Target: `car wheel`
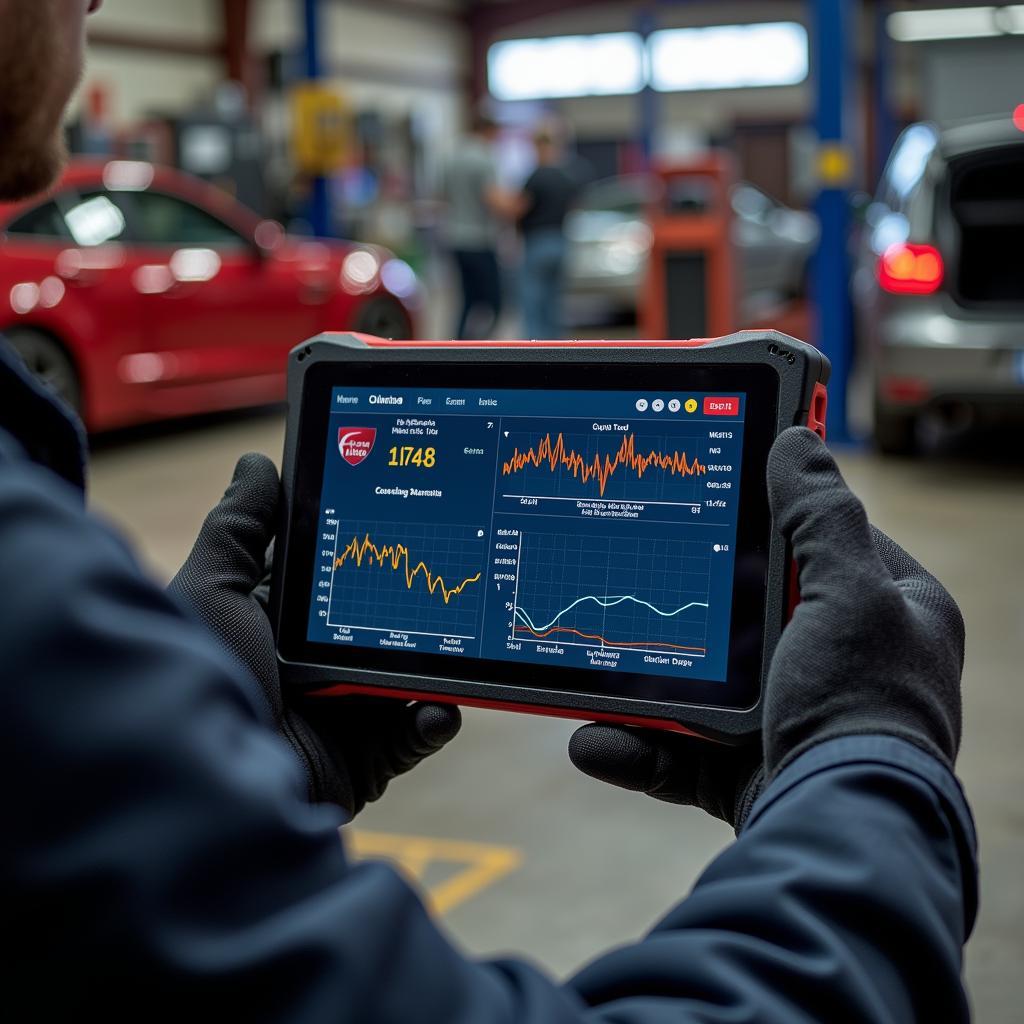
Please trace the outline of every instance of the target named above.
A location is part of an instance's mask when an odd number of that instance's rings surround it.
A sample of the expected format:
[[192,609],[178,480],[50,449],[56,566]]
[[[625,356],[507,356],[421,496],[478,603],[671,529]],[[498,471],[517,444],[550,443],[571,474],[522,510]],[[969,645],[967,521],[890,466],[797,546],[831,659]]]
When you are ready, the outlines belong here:
[[396,301],[385,297],[372,300],[361,308],[356,318],[355,331],[382,338],[398,340],[409,340],[412,332],[410,318],[404,308]]
[[874,444],[881,453],[889,455],[913,455],[917,448],[917,417],[912,413],[888,411],[876,405],[874,416]]
[[40,331],[24,328],[5,332],[5,337],[22,358],[29,370],[77,412],[81,412],[81,390],[78,372],[72,360],[62,346],[50,336]]

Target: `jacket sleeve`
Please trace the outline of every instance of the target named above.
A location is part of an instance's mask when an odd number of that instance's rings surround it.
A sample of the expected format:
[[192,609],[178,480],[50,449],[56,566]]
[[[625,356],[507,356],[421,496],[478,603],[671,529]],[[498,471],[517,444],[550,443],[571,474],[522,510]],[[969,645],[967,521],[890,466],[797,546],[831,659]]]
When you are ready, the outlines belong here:
[[738,1020],[898,1020],[941,1005],[931,1019],[952,1020],[950,1009],[964,1006],[958,978],[960,950],[970,919],[973,845],[965,806],[950,775],[928,757],[889,739],[839,741],[799,759],[762,799],[745,833],[707,872],[693,893],[647,939],[599,960],[565,987],[519,961],[478,964],[463,957],[440,933],[411,889],[386,866],[348,864],[338,838],[339,814],[305,802],[301,769],[272,731],[255,682],[142,575],[119,539],[81,511],[79,496],[44,470],[4,459],[0,451],[0,757],[7,841],[2,845],[8,932],[19,948],[4,964],[6,1002],[33,1006],[32,1020],[66,1019],[71,1011],[100,1008],[108,1019],[184,1020],[197,1006],[229,1008],[231,1018],[297,1024],[529,1024]]
[[667,1021],[852,1022],[970,1021],[970,1010],[961,979],[962,948],[973,926],[977,906],[976,839],[970,813],[956,780],[936,759],[902,740],[880,736],[854,736],[833,740],[810,750],[786,769],[759,798],[739,838],[709,866],[687,899],[673,909],[643,942],[612,953],[584,969],[570,984],[603,1020],[624,1024],[654,1024]]

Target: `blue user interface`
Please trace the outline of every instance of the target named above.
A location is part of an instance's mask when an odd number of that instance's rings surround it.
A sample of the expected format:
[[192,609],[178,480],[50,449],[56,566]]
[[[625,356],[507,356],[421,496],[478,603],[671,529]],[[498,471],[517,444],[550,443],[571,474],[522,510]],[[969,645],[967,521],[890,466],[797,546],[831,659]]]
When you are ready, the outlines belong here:
[[738,394],[531,390],[336,389],[332,392],[307,639],[321,643],[588,669],[721,681],[726,680],[746,395]]

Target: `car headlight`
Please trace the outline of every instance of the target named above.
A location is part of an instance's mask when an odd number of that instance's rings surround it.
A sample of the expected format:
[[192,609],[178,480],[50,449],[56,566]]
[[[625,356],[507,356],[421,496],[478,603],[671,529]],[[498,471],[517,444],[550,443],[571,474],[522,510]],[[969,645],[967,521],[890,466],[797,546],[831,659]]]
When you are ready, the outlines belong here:
[[342,287],[351,294],[362,294],[374,290],[377,284],[380,271],[380,263],[377,257],[371,252],[367,250],[355,250],[347,255],[342,263],[341,278]]

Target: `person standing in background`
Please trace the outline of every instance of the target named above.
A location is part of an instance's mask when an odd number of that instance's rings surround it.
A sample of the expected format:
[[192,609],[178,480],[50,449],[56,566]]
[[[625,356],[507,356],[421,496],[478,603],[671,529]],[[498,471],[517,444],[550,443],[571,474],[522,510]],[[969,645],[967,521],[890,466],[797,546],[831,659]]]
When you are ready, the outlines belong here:
[[508,201],[499,190],[496,159],[492,149],[498,125],[483,114],[475,118],[471,134],[460,143],[447,168],[444,180],[444,196],[448,210],[446,238],[459,273],[462,293],[462,305],[454,337],[483,339],[491,335],[497,322],[502,303],[501,280],[497,256],[497,247],[500,225],[498,213],[504,212]]
[[566,247],[564,221],[579,189],[579,177],[568,168],[558,131],[549,124],[536,129],[533,140],[537,157],[537,166],[524,185],[518,204],[518,222],[523,240],[523,257],[521,269],[521,301],[524,336],[533,340],[558,339],[562,334],[562,298]]

